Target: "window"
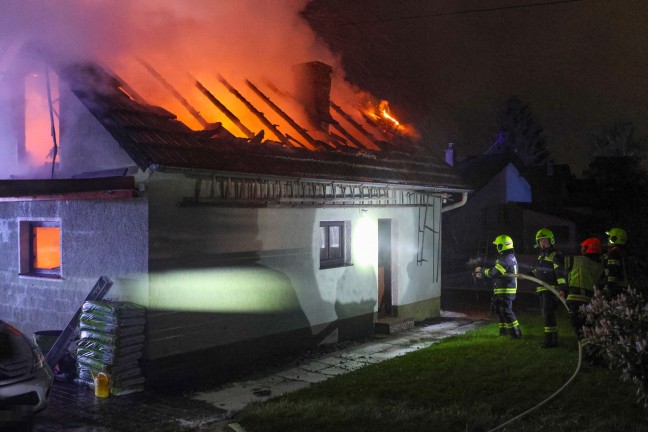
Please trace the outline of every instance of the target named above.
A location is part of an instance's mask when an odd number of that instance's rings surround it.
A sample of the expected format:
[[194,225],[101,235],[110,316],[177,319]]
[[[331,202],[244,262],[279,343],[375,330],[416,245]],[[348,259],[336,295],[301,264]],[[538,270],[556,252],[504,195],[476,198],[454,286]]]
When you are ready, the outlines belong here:
[[20,256],[20,273],[36,276],[53,277],[60,277],[61,273],[61,235],[60,224],[56,222],[30,221],[22,221],[20,224],[20,235],[21,239]]
[[350,230],[343,221],[320,222],[320,268],[329,268],[345,266],[349,264],[348,259],[350,255],[347,249],[349,243],[347,239]]

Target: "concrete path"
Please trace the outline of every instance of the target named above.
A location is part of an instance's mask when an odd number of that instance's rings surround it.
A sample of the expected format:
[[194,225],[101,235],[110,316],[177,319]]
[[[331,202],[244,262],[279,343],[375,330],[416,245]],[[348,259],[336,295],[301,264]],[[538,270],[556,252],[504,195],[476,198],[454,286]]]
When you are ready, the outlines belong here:
[[394,334],[374,335],[371,341],[303,362],[297,365],[278,370],[258,379],[230,383],[209,391],[197,393],[191,396],[197,400],[204,401],[233,414],[252,402],[265,400],[307,387],[314,383],[320,382],[335,376],[350,372],[368,365],[391,359],[429,346],[447,337],[464,333],[490,322],[484,317],[471,317],[455,313],[442,313],[442,322],[417,327]]

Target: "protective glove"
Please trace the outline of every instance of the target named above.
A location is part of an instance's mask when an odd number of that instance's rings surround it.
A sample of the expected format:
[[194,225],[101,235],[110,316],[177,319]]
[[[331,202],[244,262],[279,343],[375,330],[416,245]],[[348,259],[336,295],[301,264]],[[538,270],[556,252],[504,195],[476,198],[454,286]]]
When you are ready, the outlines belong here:
[[482,267],[476,267],[474,270],[475,276],[479,279],[483,278]]

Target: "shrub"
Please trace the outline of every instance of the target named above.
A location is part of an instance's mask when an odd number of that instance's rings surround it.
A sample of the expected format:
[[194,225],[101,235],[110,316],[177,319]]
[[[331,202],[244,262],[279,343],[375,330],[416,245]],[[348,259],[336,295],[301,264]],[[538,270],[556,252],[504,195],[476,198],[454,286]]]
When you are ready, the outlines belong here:
[[626,292],[612,299],[606,299],[599,290],[595,290],[593,299],[585,308],[587,323],[584,329],[584,338],[587,343],[595,348],[599,355],[603,355],[605,360],[611,369],[620,371],[623,379],[634,382],[637,387],[637,399],[648,411],[648,306],[641,293],[634,289],[630,289]]

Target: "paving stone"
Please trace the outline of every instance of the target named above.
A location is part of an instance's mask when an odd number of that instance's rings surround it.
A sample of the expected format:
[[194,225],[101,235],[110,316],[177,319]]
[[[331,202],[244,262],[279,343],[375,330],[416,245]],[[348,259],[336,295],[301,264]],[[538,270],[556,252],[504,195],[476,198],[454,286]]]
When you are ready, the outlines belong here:
[[[279,375],[287,379],[295,381],[303,381],[307,383],[315,383],[320,382],[325,380],[329,377],[321,372],[322,369],[316,372],[314,372],[297,368],[294,368],[289,370],[285,371],[279,373]],[[327,369],[331,366],[326,366]]]
[[348,373],[350,371],[348,370],[337,366],[333,366],[328,368],[327,368],[320,371],[321,374],[324,374],[330,376],[336,376]]
[[331,366],[339,365],[341,363],[345,360],[338,356],[329,356],[321,358],[317,361],[328,365]]
[[330,365],[322,362],[317,361],[313,361],[313,362],[304,363],[299,365],[299,368],[302,369],[313,372],[316,372],[324,368],[329,367],[330,367]]

